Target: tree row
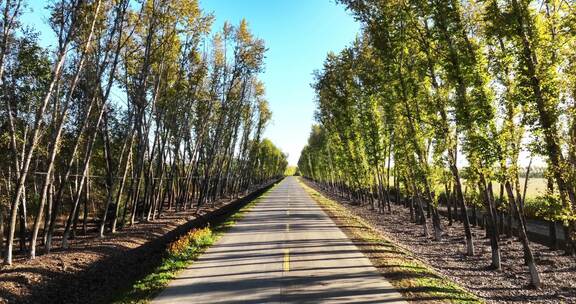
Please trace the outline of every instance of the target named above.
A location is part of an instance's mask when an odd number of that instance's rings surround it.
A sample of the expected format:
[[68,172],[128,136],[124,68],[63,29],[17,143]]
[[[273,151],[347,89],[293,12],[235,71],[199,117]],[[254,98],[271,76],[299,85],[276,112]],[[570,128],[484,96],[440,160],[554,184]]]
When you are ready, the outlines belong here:
[[[349,199],[373,204],[374,208],[383,212],[393,202],[408,198],[415,221],[422,225],[424,235],[429,236],[429,219],[434,240],[442,241],[443,229],[438,207],[441,200],[461,212],[467,254],[475,255],[468,210],[472,206],[482,207],[487,215],[492,255],[491,265],[495,270],[501,267],[500,249],[501,219],[519,222],[518,235],[524,249],[524,259],[529,268],[533,286],[540,287],[540,279],[527,236],[525,210],[526,186],[520,176],[520,166],[528,166],[522,175],[529,176],[531,157],[542,157],[547,164],[544,174],[548,181],[548,191],[542,194],[543,217],[563,224],[567,238],[566,252],[573,255],[576,242],[576,195],[576,99],[576,2],[570,1],[490,0],[486,1],[436,0],[340,0],[364,26],[362,32],[353,44],[338,54],[329,54],[313,85],[317,94],[317,126],[313,127],[308,144],[302,152],[298,166],[302,173]],[[531,154],[530,161],[521,155]]]
[[[48,3],[48,23],[53,33],[42,33],[44,43],[40,43],[39,34],[26,26],[23,14],[28,9],[24,0],[0,0],[0,151],[0,204],[0,250],[7,264],[12,264],[15,245],[33,259],[39,247],[47,254],[55,245],[66,249],[77,233],[95,233],[100,237],[141,221],[153,221],[165,212],[195,209],[220,200],[235,198],[283,174],[287,163],[285,155],[262,135],[271,117],[262,82],[257,78],[263,67],[265,43],[251,34],[245,20],[235,27],[227,23],[219,30],[212,30],[213,16],[202,11],[196,0],[59,0]],[[46,38],[51,46],[44,47]]]

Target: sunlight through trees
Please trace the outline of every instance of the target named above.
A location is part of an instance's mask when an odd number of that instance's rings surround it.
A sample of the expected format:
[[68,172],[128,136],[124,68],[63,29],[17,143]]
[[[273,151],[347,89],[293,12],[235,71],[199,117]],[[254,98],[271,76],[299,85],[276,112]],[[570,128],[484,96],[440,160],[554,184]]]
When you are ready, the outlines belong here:
[[92,226],[100,237],[137,222],[153,221],[169,210],[180,211],[200,207],[219,200],[236,198],[284,173],[287,164],[286,155],[261,135],[271,118],[263,85],[259,78],[266,49],[264,41],[255,37],[244,19],[236,26],[226,23],[219,31],[212,31],[213,16],[202,11],[197,1],[183,0],[110,1],[102,0],[83,1],[69,0],[50,1],[48,22],[54,33],[53,47],[42,48],[37,34],[24,26],[21,19],[26,3],[22,0],[0,1],[1,18],[0,55],[1,102],[0,107],[0,149],[5,152],[0,155],[0,249],[7,264],[12,264],[16,243],[21,252],[27,251],[30,258],[35,258],[38,247],[47,253],[55,246],[66,248],[77,233],[87,234]]
[[496,270],[501,267],[500,247],[501,221],[516,219],[519,223],[519,238],[523,245],[525,262],[529,269],[533,286],[540,286],[540,278],[527,237],[525,212],[526,192],[521,192],[520,151],[529,151],[531,155],[544,157],[548,164],[545,175],[548,180],[548,191],[542,195],[547,207],[545,219],[563,223],[568,236],[566,252],[573,255],[576,244],[576,205],[575,186],[576,162],[575,101],[576,7],[572,1],[448,1],[340,0],[363,25],[363,31],[353,44],[338,54],[329,54],[322,70],[317,72],[314,87],[317,93],[317,122],[299,160],[299,170],[306,176],[324,184],[344,197],[373,205],[373,209],[384,212],[391,201],[397,202],[404,196],[410,199],[410,210],[413,220],[421,225],[425,236],[429,234],[427,220],[431,218],[434,240],[441,241],[443,228],[438,213],[439,202],[447,203],[450,221],[460,208],[468,255],[475,254],[467,209],[471,206],[482,206],[488,216],[492,253],[491,267]]

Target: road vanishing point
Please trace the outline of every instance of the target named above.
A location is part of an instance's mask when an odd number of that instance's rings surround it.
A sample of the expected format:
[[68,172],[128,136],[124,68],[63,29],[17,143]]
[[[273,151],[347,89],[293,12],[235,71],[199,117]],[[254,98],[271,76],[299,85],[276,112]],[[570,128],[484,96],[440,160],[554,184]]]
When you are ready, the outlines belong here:
[[406,303],[398,292],[381,276],[370,262],[301,186],[295,177],[288,177],[260,198],[259,202],[230,230],[195,262],[175,278],[169,285],[152,303],[158,304],[171,303]]

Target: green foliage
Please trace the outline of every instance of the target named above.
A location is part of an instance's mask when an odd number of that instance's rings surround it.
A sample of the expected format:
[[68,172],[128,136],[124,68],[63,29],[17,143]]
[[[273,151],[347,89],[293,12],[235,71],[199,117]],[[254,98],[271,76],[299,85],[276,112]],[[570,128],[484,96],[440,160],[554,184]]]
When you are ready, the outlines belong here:
[[269,179],[269,178],[283,175],[288,165],[287,156],[268,139],[265,139],[258,144],[257,152],[256,161],[258,165],[257,170],[255,174],[263,180]]
[[[521,187],[520,176],[526,175],[526,168],[520,168],[522,151],[546,158],[549,165],[546,170],[556,184],[563,211],[558,213],[553,203],[539,203],[554,218],[569,219],[576,209],[575,192],[576,127],[573,105],[576,94],[574,67],[576,36],[573,14],[574,4],[563,1],[542,2],[519,0],[491,1],[404,1],[340,0],[363,25],[363,31],[351,45],[339,53],[327,56],[322,70],[315,73],[314,87],[317,95],[317,126],[313,126],[307,146],[303,149],[299,163],[302,174],[322,182],[344,184],[353,191],[362,190],[373,192],[377,184],[391,185],[384,168],[392,167],[402,190],[437,202],[440,192],[453,187],[456,178],[464,179],[467,203],[488,207],[490,185],[510,183],[514,190]],[[544,177],[544,170],[533,168],[530,175]],[[545,218],[547,213],[541,210],[534,213]]]
[[[56,37],[54,43],[45,47],[39,44],[39,33],[32,32],[20,18],[27,9],[26,1],[0,1],[2,36],[0,46],[0,150],[7,152],[0,155],[0,183],[7,189],[0,194],[0,203],[8,238],[5,260],[11,264],[15,233],[32,240],[23,247],[34,259],[39,237],[45,232],[44,251],[50,252],[55,231],[64,230],[61,246],[65,249],[78,229],[96,225],[99,237],[125,226],[155,220],[169,208],[162,208],[167,200],[171,209],[182,211],[220,200],[235,197],[283,175],[287,165],[286,156],[263,135],[272,115],[260,77],[267,49],[264,41],[253,34],[246,19],[234,25],[227,22],[219,29],[213,29],[214,15],[203,11],[198,0],[89,1],[55,0],[46,5],[50,33],[40,34]],[[17,217],[19,207],[29,211],[22,220]]]
[[284,174],[286,176],[295,176],[297,174],[298,168],[297,166],[288,166],[285,171]]
[[543,196],[539,196],[532,198],[527,198],[525,204],[525,210],[526,216],[533,218],[545,219],[545,220],[561,222],[566,226],[572,221],[576,220],[576,219],[571,210],[564,207],[558,195],[559,194],[548,194]]

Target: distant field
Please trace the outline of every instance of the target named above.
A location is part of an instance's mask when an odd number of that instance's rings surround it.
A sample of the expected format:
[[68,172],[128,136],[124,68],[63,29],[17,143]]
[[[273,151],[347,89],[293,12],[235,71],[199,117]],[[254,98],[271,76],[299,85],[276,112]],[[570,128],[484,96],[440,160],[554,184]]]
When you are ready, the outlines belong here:
[[[528,198],[532,198],[543,195],[546,193],[547,187],[547,180],[544,178],[530,178],[528,184],[527,192],[526,197]],[[524,179],[521,179],[521,188],[523,192],[524,186]]]
[[[528,184],[526,196],[528,198],[533,198],[544,195],[546,191],[547,187],[547,182],[545,178],[530,178]],[[525,190],[524,189],[524,178],[520,178],[520,183],[521,191]],[[499,195],[499,185],[495,184],[496,195]],[[390,183],[393,184],[393,177],[391,177]],[[465,183],[465,181],[463,178],[462,182]],[[440,191],[444,191],[441,188]]]
[[[547,182],[545,178],[530,178],[528,182],[528,187],[527,189],[526,198],[535,198],[535,197],[544,195],[546,191],[547,186]],[[524,178],[520,178],[520,185],[521,191],[524,191]],[[496,195],[499,195],[499,185],[495,184]]]

